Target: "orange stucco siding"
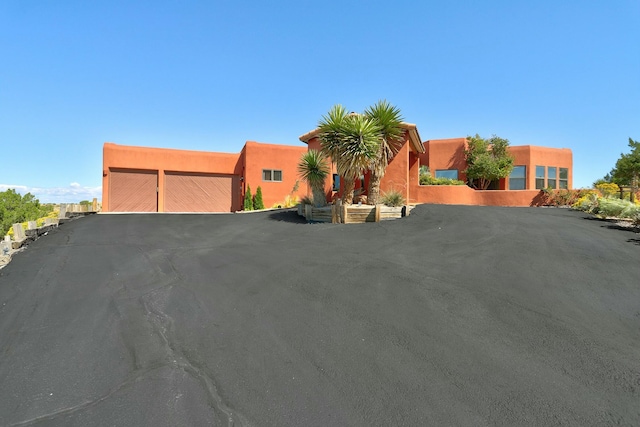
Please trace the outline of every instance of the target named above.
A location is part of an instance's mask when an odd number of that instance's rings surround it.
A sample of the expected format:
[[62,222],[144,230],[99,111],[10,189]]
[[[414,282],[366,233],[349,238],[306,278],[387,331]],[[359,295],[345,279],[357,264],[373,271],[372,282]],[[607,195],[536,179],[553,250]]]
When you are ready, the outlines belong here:
[[[300,178],[297,171],[297,166],[301,157],[307,150],[307,146],[291,146],[264,144],[250,141],[245,144],[243,151],[243,160],[244,192],[248,184],[254,196],[259,185],[261,188],[265,207],[270,207],[277,203],[282,203],[287,195],[301,197],[307,194],[306,185]],[[270,181],[263,179],[263,170],[282,171],[282,181]],[[298,188],[295,192],[296,182]]]
[[[535,189],[536,171],[536,166],[541,166],[545,167],[545,178],[549,167],[555,167],[558,174],[559,168],[564,168],[568,169],[568,188],[573,188],[573,170],[572,153],[570,149],[564,148],[554,148],[534,146],[526,145],[528,146],[513,146],[509,148],[510,153],[515,157],[514,165],[522,165],[527,166],[526,173],[526,189]],[[556,181],[556,188],[558,188],[558,181]],[[555,177],[558,180],[559,176]]]
[[466,138],[451,138],[449,139],[430,140],[424,143],[426,152],[419,155],[421,165],[428,166],[433,177],[437,170],[458,170],[458,179],[466,182],[466,176],[463,172],[466,168],[466,162],[464,152],[466,148]]
[[[284,200],[287,194],[291,193],[297,178],[296,166],[301,155],[306,151],[306,147],[286,146],[248,142],[240,153],[236,154],[117,145],[113,143],[105,143],[103,149],[103,197],[102,204],[104,212],[110,212],[110,191],[109,187],[111,170],[131,170],[154,171],[158,173],[158,195],[157,208],[158,212],[165,212],[165,202],[166,174],[176,172],[210,174],[232,177],[233,187],[231,197],[232,211],[240,210],[247,183],[251,186],[253,195],[259,185],[263,191],[263,199],[267,207]],[[282,182],[267,182],[262,180],[262,169],[281,169],[283,178]],[[306,194],[304,187],[301,183],[302,194]]]
[[485,190],[475,190],[465,185],[453,186],[443,186],[433,185],[431,186],[416,186],[412,188],[412,203],[424,203],[462,205],[503,206],[512,206],[516,207],[535,206],[539,204],[541,190],[525,190],[507,191]]
[[400,149],[389,163],[384,176],[381,181],[380,188],[382,194],[392,191],[397,191],[403,194],[405,199],[409,201],[409,176],[410,168],[409,159],[411,151],[407,133]]
[[[528,145],[524,146],[509,146],[509,152],[514,158],[514,166],[526,166],[526,190],[535,189],[535,167],[540,166],[562,168],[568,168],[568,188],[572,188],[573,171],[572,154],[571,149],[544,147]],[[430,140],[425,143],[426,153],[420,155],[420,164],[429,166],[432,176],[435,176],[436,170],[448,170],[453,169],[458,170],[458,179],[466,182],[466,176],[463,172],[467,166],[465,159],[466,138],[453,138],[449,139]],[[500,188],[508,191],[508,178],[500,181]]]
[[[506,191],[487,190],[483,191],[475,190],[467,186],[428,186],[412,185],[410,202],[421,203],[509,206],[529,206],[536,205],[541,191],[536,188],[536,166],[554,167],[558,170],[565,167],[568,171],[568,188],[572,188],[573,172],[572,154],[571,150],[527,145],[528,146],[509,146],[509,152],[514,158],[514,166],[526,166],[525,190],[509,190],[509,178],[500,180],[499,188]],[[432,176],[435,176],[435,171],[445,169],[457,169],[459,180],[467,180],[463,172],[467,166],[464,154],[466,147],[466,138],[455,138],[441,140],[430,140],[425,143],[426,153],[420,155],[420,164],[429,166]]]

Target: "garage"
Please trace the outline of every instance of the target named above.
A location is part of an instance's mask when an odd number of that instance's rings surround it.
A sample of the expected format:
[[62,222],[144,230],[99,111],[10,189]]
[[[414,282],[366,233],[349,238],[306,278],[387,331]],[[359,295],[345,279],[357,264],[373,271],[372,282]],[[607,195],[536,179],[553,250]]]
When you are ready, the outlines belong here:
[[239,189],[239,178],[234,175],[211,174],[176,172],[165,172],[164,188],[164,212],[229,212],[239,209],[239,191],[233,191]]
[[115,212],[158,212],[158,199],[157,195],[158,181],[158,171],[126,169],[110,169],[109,185],[110,211]]

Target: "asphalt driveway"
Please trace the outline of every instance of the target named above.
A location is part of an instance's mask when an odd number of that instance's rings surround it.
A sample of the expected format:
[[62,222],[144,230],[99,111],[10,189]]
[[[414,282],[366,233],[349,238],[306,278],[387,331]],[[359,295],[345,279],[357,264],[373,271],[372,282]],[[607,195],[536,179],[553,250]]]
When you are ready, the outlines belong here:
[[403,220],[361,225],[303,224],[293,212],[222,215],[98,215],[68,223],[32,244],[0,272],[0,425],[99,426],[251,425],[259,426],[520,425],[640,425],[640,234],[565,209],[423,206]]

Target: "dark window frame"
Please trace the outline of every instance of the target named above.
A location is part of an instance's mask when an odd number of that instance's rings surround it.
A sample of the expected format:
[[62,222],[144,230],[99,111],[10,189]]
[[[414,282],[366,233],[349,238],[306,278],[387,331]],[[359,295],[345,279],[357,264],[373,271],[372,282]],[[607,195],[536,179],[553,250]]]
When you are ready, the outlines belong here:
[[[556,167],[547,167],[547,188],[556,189],[558,188],[558,168]],[[550,172],[553,171],[553,174]]]
[[[537,165],[536,168],[535,184],[535,188],[541,190],[545,188],[546,188],[546,181],[545,177],[546,171],[546,167],[544,166]],[[543,172],[540,175],[539,172]]]
[[560,189],[568,189],[568,178],[569,168],[565,168],[559,167],[558,176],[558,184]]
[[[509,176],[508,180],[509,184],[509,190],[526,190],[527,188],[526,182],[527,174],[527,165],[516,165],[513,169]],[[517,168],[522,168],[523,172],[523,176],[519,176],[515,177],[513,175]],[[516,183],[520,185],[511,185]],[[513,188],[516,187],[521,187],[523,188]]]
[[[281,182],[283,181],[282,176],[283,175],[282,170],[274,169],[263,169],[262,172],[262,181],[267,182]],[[277,174],[279,174],[279,179],[275,179]]]

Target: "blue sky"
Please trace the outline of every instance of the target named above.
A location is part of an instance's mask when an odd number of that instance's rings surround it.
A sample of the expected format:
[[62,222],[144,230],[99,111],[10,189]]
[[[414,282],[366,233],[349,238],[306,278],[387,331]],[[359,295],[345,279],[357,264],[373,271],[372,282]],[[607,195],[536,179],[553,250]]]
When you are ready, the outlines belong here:
[[620,154],[628,151],[628,137],[640,141],[640,0],[499,1],[310,1],[55,1],[3,0],[0,5],[0,191],[9,187],[34,194],[43,202],[74,202],[101,196],[102,146],[105,141],[123,144],[238,153],[247,140],[299,146],[298,136],[312,129],[332,105],[339,103],[358,112],[382,98],[401,108],[405,121],[416,123],[423,140],[479,134],[486,137],[496,134],[514,144],[572,148],[574,159],[574,187],[588,187],[612,168]]

